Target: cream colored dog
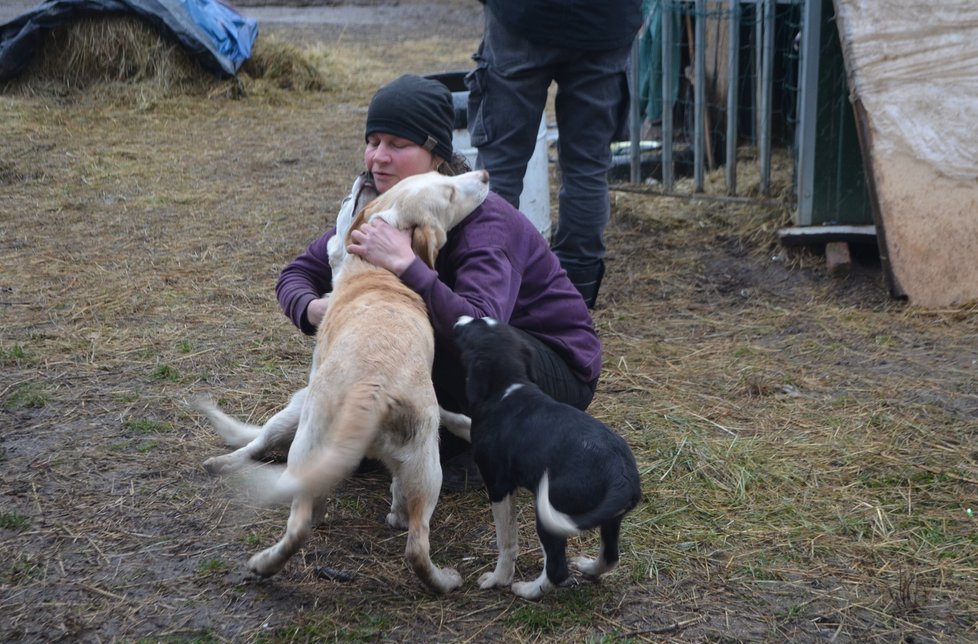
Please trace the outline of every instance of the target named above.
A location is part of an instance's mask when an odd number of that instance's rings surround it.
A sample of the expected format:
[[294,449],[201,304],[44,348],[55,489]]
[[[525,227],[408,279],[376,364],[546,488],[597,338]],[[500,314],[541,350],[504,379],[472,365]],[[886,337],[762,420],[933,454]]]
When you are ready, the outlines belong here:
[[[338,483],[349,476],[365,456],[379,460],[392,472],[392,505],[386,521],[390,526],[409,531],[405,557],[422,582],[436,592],[447,592],[461,585],[460,575],[453,569],[436,567],[430,560],[429,525],[442,483],[437,444],[439,420],[467,439],[469,418],[439,410],[430,375],[434,352],[433,333],[422,298],[391,273],[346,252],[349,232],[368,220],[379,217],[401,229],[412,229],[414,251],[431,266],[449,230],[479,205],[488,194],[488,176],[483,170],[450,178],[433,172],[404,179],[355,215],[341,213],[335,244],[329,246],[335,284],[327,311],[318,331],[309,385],[293,395],[288,405],[260,427],[231,419],[207,399],[196,403],[227,443],[240,449],[204,462],[209,473],[240,472],[246,484],[268,501],[291,499],[291,512],[284,535],[277,544],[252,556],[248,567],[258,575],[269,576],[279,571],[310,534],[314,519],[321,519],[325,500]],[[260,466],[255,462],[272,448],[290,443],[286,467]]]

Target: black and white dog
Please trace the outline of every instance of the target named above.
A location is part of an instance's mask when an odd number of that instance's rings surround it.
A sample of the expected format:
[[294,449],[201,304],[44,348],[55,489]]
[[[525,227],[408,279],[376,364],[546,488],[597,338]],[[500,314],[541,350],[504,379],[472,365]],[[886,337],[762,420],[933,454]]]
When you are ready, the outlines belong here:
[[[488,491],[496,528],[499,556],[494,572],[484,574],[479,581],[481,589],[510,585],[513,592],[526,599],[538,599],[569,577],[565,550],[567,537],[600,526],[601,552],[597,559],[579,557],[572,560],[572,567],[594,579],[615,568],[619,560],[619,534],[623,516],[637,505],[641,497],[640,478],[634,456],[624,440],[589,414],[552,399],[531,381],[529,367],[533,349],[517,330],[490,318],[475,319],[463,315],[455,325],[454,336],[466,374],[466,393],[470,405],[472,453]],[[535,581],[512,583],[519,548],[515,509],[515,493],[520,486],[536,494],[536,527],[545,555],[545,568]]]

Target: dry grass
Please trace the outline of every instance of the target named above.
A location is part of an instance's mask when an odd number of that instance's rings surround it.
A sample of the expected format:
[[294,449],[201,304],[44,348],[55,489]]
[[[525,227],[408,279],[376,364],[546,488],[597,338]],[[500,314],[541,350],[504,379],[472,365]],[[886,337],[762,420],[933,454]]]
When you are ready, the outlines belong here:
[[[0,516],[0,638],[6,641],[305,641],[325,639],[475,641],[964,641],[978,637],[978,521],[966,511],[977,506],[978,318],[974,309],[923,312],[888,298],[877,265],[859,265],[847,279],[829,278],[813,254],[788,255],[774,244],[774,232],[787,216],[784,208],[615,192],[608,274],[595,320],[605,344],[605,372],[591,411],[627,436],[643,472],[645,500],[624,524],[622,568],[601,584],[576,583],[535,604],[476,588],[475,579],[495,561],[489,508],[481,492],[443,495],[431,531],[436,562],[458,566],[467,584],[448,598],[428,595],[402,562],[404,537],[383,527],[388,481],[381,475],[353,479],[331,503],[325,524],[278,577],[259,583],[243,573],[246,556],[279,537],[287,511],[251,509],[203,472],[199,462],[223,448],[183,400],[208,391],[240,417],[262,421],[304,382],[311,346],[278,311],[272,290],[278,270],[329,222],[359,165],[364,106],[375,86],[400,72],[464,67],[467,49],[438,38],[405,48],[395,71],[372,45],[302,47],[297,70],[309,63],[325,78],[321,91],[291,91],[278,80],[244,79],[244,97],[234,101],[223,91],[160,92],[145,106],[93,90],[68,103],[52,94],[0,93]],[[535,575],[540,563],[525,502],[519,575]],[[323,566],[352,573],[348,584],[324,579]],[[572,552],[595,546],[590,537],[570,543]],[[129,91],[149,92],[144,79]]]

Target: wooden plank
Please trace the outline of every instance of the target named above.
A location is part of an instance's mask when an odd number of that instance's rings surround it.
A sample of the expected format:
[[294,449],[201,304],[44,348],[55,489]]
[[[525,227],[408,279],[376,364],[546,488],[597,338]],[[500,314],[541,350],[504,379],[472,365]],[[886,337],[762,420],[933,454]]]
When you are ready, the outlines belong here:
[[978,55],[978,4],[970,0],[947,0],[938,4],[894,0],[834,0],[839,30],[881,252],[893,294],[908,297],[911,303],[926,308],[964,305],[978,300],[978,130],[974,126],[978,118]]
[[876,227],[872,225],[825,225],[821,226],[811,226],[782,228],[778,232],[778,236],[781,243],[786,246],[817,245],[836,241],[855,242],[873,242],[876,237]]

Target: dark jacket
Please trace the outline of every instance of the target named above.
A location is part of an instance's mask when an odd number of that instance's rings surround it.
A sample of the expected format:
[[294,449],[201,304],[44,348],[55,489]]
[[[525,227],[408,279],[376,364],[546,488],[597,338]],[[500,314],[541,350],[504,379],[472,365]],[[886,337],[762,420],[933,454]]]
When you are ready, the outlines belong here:
[[632,44],[642,22],[641,0],[486,0],[485,4],[495,17],[508,28],[536,44],[566,49],[599,50],[617,49]]

